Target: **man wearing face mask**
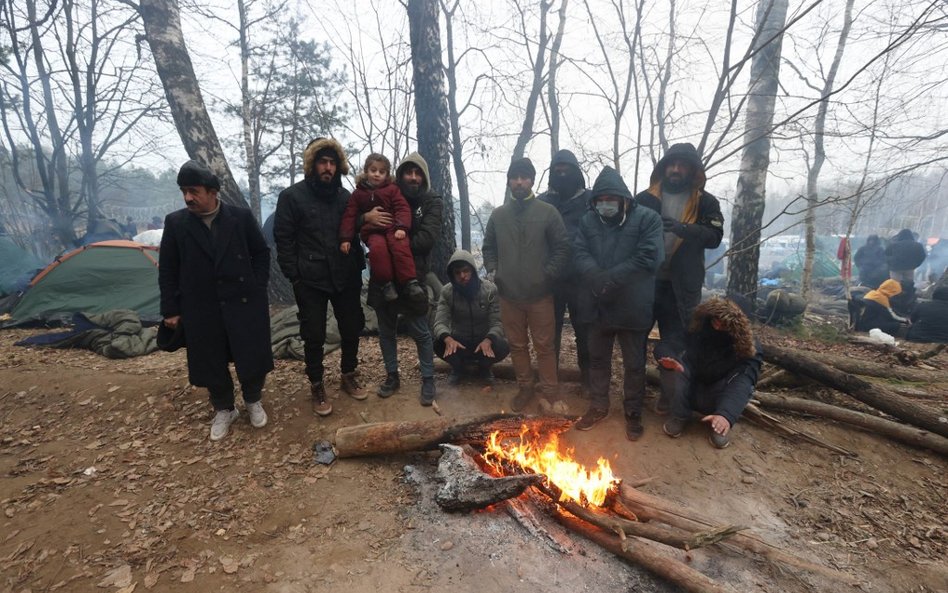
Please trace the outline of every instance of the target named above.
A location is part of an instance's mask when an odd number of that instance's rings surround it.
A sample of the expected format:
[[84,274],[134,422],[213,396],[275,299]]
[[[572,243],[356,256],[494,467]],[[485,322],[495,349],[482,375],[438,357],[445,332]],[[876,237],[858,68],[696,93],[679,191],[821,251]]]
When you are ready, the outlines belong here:
[[[658,324],[661,340],[655,349],[655,358],[679,357],[684,348],[685,330],[701,297],[705,263],[704,250],[718,247],[723,236],[723,218],[718,200],[704,189],[706,178],[703,164],[694,146],[688,142],[671,146],[654,168],[650,178],[650,187],[636,196],[636,202],[661,214],[664,228],[664,259],[658,271],[654,304],[654,317]],[[663,415],[668,411],[669,399],[674,388],[671,371],[660,367],[661,383],[661,396],[656,405],[656,412]]]
[[569,261],[570,251],[566,229],[556,208],[535,198],[532,189],[536,170],[528,158],[512,160],[507,174],[509,199],[493,211],[487,224],[482,250],[486,271],[493,274],[500,296],[501,321],[508,341],[519,390],[511,405],[512,411],[519,412],[529,404],[535,394],[529,349],[530,338],[536,352],[541,391],[545,402],[558,412],[567,412],[566,407],[559,397],[554,343],[555,333],[553,287]]
[[[576,157],[571,151],[564,149],[555,153],[550,166],[549,190],[538,196],[538,199],[555,207],[560,214],[566,228],[570,244],[574,242],[583,215],[589,211],[590,190],[585,187],[585,180]],[[562,332],[565,314],[568,309],[575,337],[578,364],[583,387],[588,389],[589,358],[585,326],[577,321],[579,315],[578,309],[579,286],[576,281],[575,266],[575,257],[573,257],[562,274],[554,289],[555,341],[556,358],[559,363]]]
[[588,338],[590,357],[590,386],[591,402],[588,410],[574,426],[579,430],[588,430],[607,416],[609,408],[609,392],[613,344],[617,340],[621,348],[624,372],[623,399],[627,438],[635,442],[644,434],[641,419],[645,390],[646,342],[652,323],[652,310],[656,270],[664,257],[662,221],[658,214],[635,203],[629,190],[617,171],[607,166],[600,173],[591,192],[593,211],[583,215],[574,243],[574,260],[579,277],[579,322],[589,325]]

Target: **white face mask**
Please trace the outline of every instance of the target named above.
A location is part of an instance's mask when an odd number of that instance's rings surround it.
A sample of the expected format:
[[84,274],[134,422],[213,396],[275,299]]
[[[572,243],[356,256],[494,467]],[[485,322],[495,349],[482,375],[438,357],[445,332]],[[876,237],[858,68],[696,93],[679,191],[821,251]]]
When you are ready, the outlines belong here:
[[611,201],[604,201],[595,203],[595,209],[600,216],[604,218],[611,218],[617,215],[619,212],[620,207],[618,203]]

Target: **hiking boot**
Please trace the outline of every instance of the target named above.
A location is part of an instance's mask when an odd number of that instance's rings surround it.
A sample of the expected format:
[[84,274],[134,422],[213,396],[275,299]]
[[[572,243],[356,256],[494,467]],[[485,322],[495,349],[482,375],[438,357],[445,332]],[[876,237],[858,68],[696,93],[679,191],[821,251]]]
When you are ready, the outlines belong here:
[[434,377],[423,377],[422,382],[420,396],[420,402],[422,406],[431,406],[435,399],[436,395],[436,389]]
[[518,393],[512,400],[510,405],[513,412],[521,412],[530,403],[534,396],[534,391],[532,387],[524,386],[520,386]]
[[427,301],[428,296],[425,290],[417,280],[412,280],[405,284],[405,293],[411,301],[418,302],[423,302]]
[[384,284],[382,288],[382,293],[384,300],[389,302],[394,301],[398,299],[398,294],[395,286],[393,282],[389,282]]
[[384,382],[377,388],[377,395],[381,398],[387,398],[393,395],[400,387],[400,380],[398,371],[388,373]]
[[655,414],[661,416],[665,416],[668,414],[670,407],[668,402],[666,398],[659,396],[656,400],[654,406],[654,410]]
[[727,434],[720,434],[712,430],[712,431],[709,437],[709,441],[712,445],[718,449],[724,449],[730,445],[730,432]]
[[256,428],[261,428],[266,426],[268,419],[267,415],[260,401],[245,404],[248,411],[251,425]]
[[312,405],[312,409],[314,413],[320,416],[329,416],[332,412],[332,405],[328,402],[325,389],[323,382],[311,384]]
[[642,437],[644,430],[641,420],[641,416],[635,415],[628,415],[626,418],[626,436],[629,441],[637,441]]
[[350,372],[341,374],[341,389],[356,400],[364,400],[368,397],[366,391],[359,383],[355,372]]
[[446,383],[450,386],[456,386],[460,384],[461,380],[461,374],[456,371],[452,371],[449,375]]
[[210,441],[218,441],[224,438],[229,432],[229,428],[234,421],[238,418],[239,412],[235,409],[229,410],[218,410],[212,422],[210,430]]
[[673,438],[678,438],[682,433],[686,424],[686,420],[672,417],[668,419],[663,425],[663,430],[665,434]]
[[581,431],[586,431],[591,429],[596,424],[606,418],[608,414],[608,410],[598,408],[590,407],[584,415],[574,424],[574,428]]

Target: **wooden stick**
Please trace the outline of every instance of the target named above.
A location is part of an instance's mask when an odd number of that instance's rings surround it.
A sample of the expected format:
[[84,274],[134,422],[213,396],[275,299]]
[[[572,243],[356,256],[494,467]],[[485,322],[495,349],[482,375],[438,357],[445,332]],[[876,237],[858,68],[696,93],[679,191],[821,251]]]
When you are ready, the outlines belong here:
[[764,412],[751,402],[745,408],[742,416],[754,423],[778,433],[791,439],[799,439],[827,449],[839,454],[850,457],[858,457],[857,454],[844,448],[828,442],[802,431],[797,430],[785,425],[778,419],[771,415]]

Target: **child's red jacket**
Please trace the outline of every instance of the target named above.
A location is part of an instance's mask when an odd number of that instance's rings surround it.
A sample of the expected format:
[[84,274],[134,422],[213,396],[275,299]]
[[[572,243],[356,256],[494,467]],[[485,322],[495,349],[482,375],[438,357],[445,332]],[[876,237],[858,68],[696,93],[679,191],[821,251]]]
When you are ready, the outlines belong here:
[[378,206],[393,216],[394,221],[390,228],[383,229],[371,228],[366,225],[362,225],[361,234],[363,241],[366,235],[374,233],[384,233],[400,229],[409,232],[411,225],[412,217],[411,208],[395,183],[390,182],[382,186],[372,188],[360,183],[350,197],[342,219],[339,234],[340,242],[350,242],[354,239],[356,223],[359,215],[369,211]]

